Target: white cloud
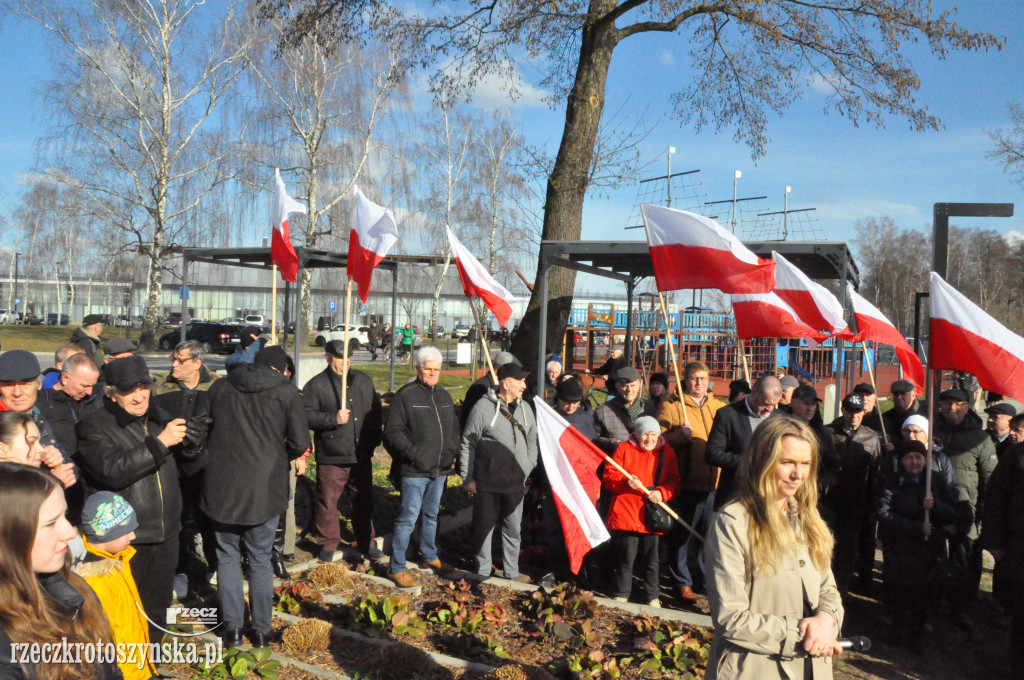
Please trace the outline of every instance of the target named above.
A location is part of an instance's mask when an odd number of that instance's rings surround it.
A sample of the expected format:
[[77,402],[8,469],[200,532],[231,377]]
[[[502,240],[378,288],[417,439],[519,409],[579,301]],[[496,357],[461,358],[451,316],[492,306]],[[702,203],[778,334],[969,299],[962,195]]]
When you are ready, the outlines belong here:
[[807,84],[810,91],[824,95],[834,94],[835,89],[828,77],[825,76],[819,73],[815,73],[807,78]]
[[917,206],[911,204],[874,198],[874,199],[865,198],[835,202],[820,202],[815,204],[817,216],[827,233],[829,225],[837,223],[844,224],[871,217],[891,216],[897,224],[917,224],[923,217]]
[[512,83],[517,91],[517,98],[513,99],[508,95],[509,85],[505,78],[494,75],[488,77],[478,83],[474,93],[473,102],[481,107],[490,109],[501,108],[525,108],[542,107],[546,105],[544,99],[548,93],[524,81],[522,77],[517,71]]
[[664,65],[670,67],[675,67],[675,56],[673,52],[665,50],[660,53],[659,57],[659,61]]
[[1011,230],[1002,235],[1009,247],[1017,247],[1024,239],[1024,231],[1020,230]]

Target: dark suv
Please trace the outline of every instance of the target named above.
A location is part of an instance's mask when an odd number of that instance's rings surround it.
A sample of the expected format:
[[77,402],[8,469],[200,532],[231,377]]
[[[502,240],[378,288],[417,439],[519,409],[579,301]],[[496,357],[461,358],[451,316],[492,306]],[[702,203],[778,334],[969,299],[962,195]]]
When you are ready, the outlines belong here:
[[[187,325],[185,329],[186,339],[200,342],[205,353],[231,353],[240,343],[241,332],[243,327],[238,325],[196,322]],[[160,348],[166,350],[173,349],[180,341],[180,330],[176,329],[165,333],[160,336],[159,343]]]

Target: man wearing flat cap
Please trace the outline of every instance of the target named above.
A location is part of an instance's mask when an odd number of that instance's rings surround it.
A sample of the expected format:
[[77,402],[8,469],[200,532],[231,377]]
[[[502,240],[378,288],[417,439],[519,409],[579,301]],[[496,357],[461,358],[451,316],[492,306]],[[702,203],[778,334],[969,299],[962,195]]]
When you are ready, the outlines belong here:
[[986,428],[995,446],[997,459],[1001,459],[1006,449],[1013,445],[1014,441],[1010,434],[1010,422],[1017,413],[1016,407],[1005,401],[1001,401],[986,407],[985,412],[988,416]]
[[104,353],[101,346],[103,342],[101,336],[104,326],[103,322],[104,316],[97,314],[88,314],[84,318],[81,326],[74,331],[69,340],[69,344],[78,345],[99,367],[104,364]]
[[898,380],[892,383],[890,391],[893,408],[881,415],[885,426],[886,434],[892,446],[903,440],[903,426],[908,417],[914,415],[923,414],[924,408],[920,404],[914,384],[907,380]]
[[877,433],[863,424],[866,413],[866,398],[855,390],[844,398],[841,405],[841,417],[834,420],[828,427],[832,433],[835,457],[834,478],[820,500],[819,506],[835,537],[835,546],[832,565],[837,585],[841,593],[847,592],[853,582],[854,571],[859,575],[857,586],[861,592],[869,591],[872,583],[875,546],[876,512],[876,491],[881,463],[881,440]]
[[134,354],[137,348],[134,343],[124,337],[116,336],[103,342],[104,360],[107,363],[114,360],[125,358]]
[[188,447],[179,447],[188,434],[185,419],[167,417],[151,403],[150,385],[153,381],[143,357],[132,356],[107,363],[104,373],[111,390],[104,399],[102,408],[84,417],[78,426],[80,455],[83,471],[90,488],[115,492],[128,501],[135,510],[139,525],[133,545],[137,551],[131,566],[138,587],[139,597],[150,623],[151,640],[160,640],[163,634],[158,625],[163,623],[165,610],[171,603],[174,574],[178,556],[181,504],[178,476],[178,459],[194,459],[198,454],[198,443],[193,433]]
[[950,586],[949,595],[951,622],[970,631],[974,625],[964,616],[969,602],[975,596],[980,582],[982,567],[982,549],[977,540],[980,534],[980,520],[989,479],[997,462],[995,447],[985,428],[981,417],[970,408],[968,393],[964,389],[955,388],[940,392],[940,417],[935,420],[933,438],[940,445],[953,467],[961,500],[970,502],[975,519],[967,535],[949,539],[950,559],[963,570],[964,578]]
[[537,465],[539,455],[536,419],[532,410],[522,399],[529,373],[515,363],[506,363],[497,372],[498,384],[497,389],[484,395],[473,408],[462,433],[459,468],[466,489],[475,494],[472,532],[476,574],[485,577],[491,576],[492,539],[495,527],[500,527],[504,578],[520,580],[519,568],[520,531],[527,479]]
[[637,369],[631,366],[624,366],[615,370],[609,377],[609,382],[614,388],[616,398],[610,399],[595,409],[594,417],[598,432],[597,445],[609,455],[614,453],[619,444],[628,440],[637,419],[644,416],[657,417],[657,408],[654,402],[641,398],[642,388],[641,375]]
[[[291,461],[303,457],[311,445],[302,394],[285,374],[289,364],[288,354],[280,346],[268,346],[257,352],[253,364],[244,364],[231,371],[226,378],[215,382],[208,391],[210,416],[212,420],[207,441],[207,459],[199,508],[216,524],[218,593],[226,646],[234,646],[241,642],[245,611],[241,550],[243,541],[249,560],[249,593],[253,647],[268,647],[271,631],[273,581],[272,550],[280,516],[289,505],[289,478]],[[298,474],[304,473],[304,460],[297,469]]]
[[75,489],[65,493],[73,514],[80,509],[85,496],[79,485],[75,488],[78,476],[69,454],[55,437],[53,429],[44,414],[37,405],[41,376],[40,365],[34,354],[25,350],[11,350],[0,355],[0,411],[13,411],[31,414],[40,432],[40,443],[44,450],[42,461],[62,483],[66,489]]
[[[348,496],[352,510],[352,521],[357,547],[374,560],[382,556],[375,544],[372,467],[373,452],[381,440],[381,402],[371,379],[366,373],[351,369],[351,360],[344,356],[344,340],[332,340],[324,345],[327,367],[308,381],[302,391],[307,422],[314,435],[314,448],[317,465],[316,491],[317,495],[316,514],[317,542],[320,548],[319,559],[324,562],[332,561],[341,539],[338,509],[338,501],[343,494]],[[342,400],[342,377],[347,374],[348,383],[344,404]]]

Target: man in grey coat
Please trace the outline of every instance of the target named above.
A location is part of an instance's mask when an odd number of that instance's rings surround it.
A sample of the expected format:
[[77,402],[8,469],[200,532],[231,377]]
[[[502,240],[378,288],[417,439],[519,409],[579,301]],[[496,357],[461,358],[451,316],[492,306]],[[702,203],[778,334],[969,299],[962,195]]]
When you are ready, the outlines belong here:
[[491,576],[492,536],[495,528],[500,522],[501,530],[504,578],[522,581],[518,568],[525,483],[538,462],[538,442],[535,417],[530,407],[521,400],[529,373],[514,362],[501,367],[497,374],[499,384],[496,391],[487,393],[474,405],[463,431],[459,463],[459,470],[468,491],[475,494],[473,518],[473,544],[476,551],[476,573],[484,577]]

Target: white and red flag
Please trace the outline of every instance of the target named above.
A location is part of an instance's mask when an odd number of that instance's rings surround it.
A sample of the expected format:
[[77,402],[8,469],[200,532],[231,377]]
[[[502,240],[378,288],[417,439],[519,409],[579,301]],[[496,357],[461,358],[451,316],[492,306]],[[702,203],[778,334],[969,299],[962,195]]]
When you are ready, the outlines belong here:
[[772,252],[773,258],[776,264],[775,273],[776,284],[773,292],[786,303],[796,314],[798,320],[804,324],[820,331],[831,334],[849,333],[849,329],[844,317],[844,311],[840,302],[829,290],[813,281],[803,272],[778,253]]
[[512,306],[517,299],[505,288],[495,280],[487,270],[459,241],[450,228],[446,227],[449,242],[465,293],[469,297],[480,297],[495,316],[500,326],[505,326],[512,314]]
[[929,368],[965,371],[975,375],[982,388],[1019,400],[1024,400],[1024,339],[1006,328],[946,282],[933,271],[930,276],[930,315]]
[[768,337],[796,338],[801,337],[811,338],[817,342],[821,342],[827,338],[826,334],[802,322],[794,309],[776,293],[750,295],[732,295],[732,301],[738,338],[744,339]]
[[596,508],[601,483],[596,471],[605,456],[601,450],[571,425],[538,396],[534,398],[540,453],[562,527],[572,572],[578,573],[585,555],[593,548],[608,540],[610,536]]
[[847,293],[852,305],[858,331],[855,335],[851,333],[841,336],[853,342],[872,341],[893,346],[904,372],[904,377],[915,385],[917,394],[923,394],[925,386],[925,373],[921,361],[906,339],[881,311],[857,293],[851,284],[847,283]]
[[355,205],[353,213],[347,261],[347,274],[356,284],[360,299],[365,303],[369,294],[374,269],[383,259],[398,239],[398,230],[392,212],[369,200],[357,187],[355,193]]
[[275,168],[275,189],[272,207],[272,220],[273,226],[271,255],[273,263],[279,267],[283,280],[290,282],[295,282],[298,268],[298,257],[290,240],[288,214],[294,212],[307,213],[306,206],[288,195],[279,170]]
[[758,294],[771,292],[775,286],[775,262],[760,258],[742,244],[739,239],[711,219],[691,212],[644,203],[640,207],[647,234],[654,271],[659,290],[694,289],[711,288],[734,294]]

